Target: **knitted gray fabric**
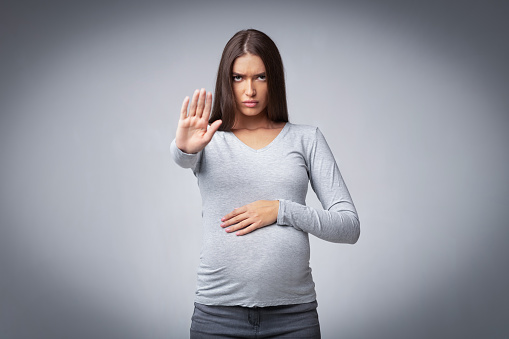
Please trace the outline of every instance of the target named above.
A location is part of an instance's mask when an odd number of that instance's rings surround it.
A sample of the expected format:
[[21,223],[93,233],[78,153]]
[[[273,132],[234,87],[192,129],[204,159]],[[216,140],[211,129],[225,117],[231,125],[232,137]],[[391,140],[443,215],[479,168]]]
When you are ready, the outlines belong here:
[[[173,160],[182,167],[191,168],[197,178],[202,198],[203,238],[195,302],[212,305],[259,307],[311,302],[317,299],[309,265],[310,253],[308,233],[330,242],[355,243],[360,235],[360,225],[356,210],[331,151],[319,129],[315,127],[287,123],[277,137],[267,146],[258,150],[251,148],[238,139],[232,132],[216,131],[211,141],[203,150],[195,154],[187,154],[177,148],[174,139],[170,147]],[[280,200],[277,223],[259,229],[243,236],[228,233],[220,226],[222,217],[232,210],[257,200]],[[316,209],[305,205],[305,200],[309,180],[324,209]]]

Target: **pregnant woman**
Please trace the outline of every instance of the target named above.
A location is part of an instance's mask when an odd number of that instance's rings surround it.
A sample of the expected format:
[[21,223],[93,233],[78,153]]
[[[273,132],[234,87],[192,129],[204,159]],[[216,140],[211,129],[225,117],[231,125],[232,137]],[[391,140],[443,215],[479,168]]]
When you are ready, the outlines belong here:
[[[182,167],[191,169],[196,177],[202,198],[203,240],[199,266],[194,310],[190,332],[192,338],[321,338],[317,310],[316,294],[309,264],[310,257],[309,234],[331,242],[354,244],[359,238],[360,226],[355,207],[328,144],[318,128],[290,123],[288,119],[283,66],[279,51],[273,41],[261,31],[250,29],[237,32],[225,45],[218,71],[214,101],[210,92],[196,90],[191,98],[186,97],[182,105],[176,136],[171,145],[171,153],[175,162]],[[318,209],[306,206],[305,201],[309,181],[324,209]]]

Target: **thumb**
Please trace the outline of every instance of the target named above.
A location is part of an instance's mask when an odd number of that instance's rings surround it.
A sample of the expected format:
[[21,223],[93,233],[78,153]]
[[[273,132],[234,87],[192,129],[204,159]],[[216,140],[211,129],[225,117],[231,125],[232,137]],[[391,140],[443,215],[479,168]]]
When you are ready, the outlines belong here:
[[207,130],[206,134],[205,134],[208,140],[210,140],[215,132],[217,131],[222,122],[222,120],[217,120],[211,124]]

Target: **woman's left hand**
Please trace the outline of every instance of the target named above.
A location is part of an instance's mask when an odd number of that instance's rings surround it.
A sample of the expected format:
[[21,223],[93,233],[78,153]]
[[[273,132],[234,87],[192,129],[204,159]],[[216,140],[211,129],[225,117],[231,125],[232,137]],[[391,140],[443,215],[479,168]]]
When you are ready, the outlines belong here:
[[226,228],[226,232],[230,233],[236,231],[236,235],[244,235],[262,227],[275,223],[277,219],[279,207],[279,200],[259,200],[235,209],[230,213],[224,216],[221,220],[222,222],[221,227]]

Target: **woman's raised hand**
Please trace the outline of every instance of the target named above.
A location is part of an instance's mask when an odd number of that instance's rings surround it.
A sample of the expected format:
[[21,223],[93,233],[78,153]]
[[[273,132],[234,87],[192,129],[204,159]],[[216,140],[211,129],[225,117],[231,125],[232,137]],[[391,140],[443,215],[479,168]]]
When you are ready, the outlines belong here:
[[196,153],[202,150],[210,141],[222,122],[220,119],[208,126],[208,121],[210,114],[212,102],[212,93],[201,89],[201,91],[196,90],[193,95],[188,114],[189,97],[186,97],[183,102],[179,121],[176,134],[176,146],[184,152],[189,154]]

